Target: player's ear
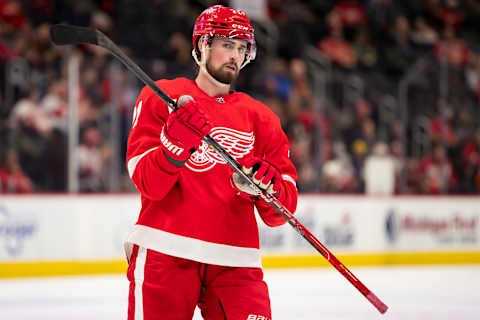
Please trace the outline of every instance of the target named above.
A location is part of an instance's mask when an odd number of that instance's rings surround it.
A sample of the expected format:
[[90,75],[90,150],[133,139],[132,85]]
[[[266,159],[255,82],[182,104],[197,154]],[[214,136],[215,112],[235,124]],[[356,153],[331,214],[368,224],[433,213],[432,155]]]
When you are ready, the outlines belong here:
[[203,54],[203,50],[207,48],[208,46],[208,41],[207,36],[203,36],[199,38],[198,43],[198,48],[201,54]]

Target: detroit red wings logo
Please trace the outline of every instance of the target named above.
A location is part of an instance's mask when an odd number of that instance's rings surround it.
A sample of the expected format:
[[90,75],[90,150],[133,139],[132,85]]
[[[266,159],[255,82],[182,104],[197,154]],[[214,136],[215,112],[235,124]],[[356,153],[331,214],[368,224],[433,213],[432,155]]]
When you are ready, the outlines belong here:
[[[254,148],[255,137],[253,132],[248,133],[224,127],[216,127],[211,130],[210,134],[230,155],[236,159],[241,158],[249,153]],[[211,148],[203,141],[199,148],[189,159],[186,164],[189,169],[196,172],[202,172],[207,171],[214,167],[217,164],[225,164],[226,162]]]

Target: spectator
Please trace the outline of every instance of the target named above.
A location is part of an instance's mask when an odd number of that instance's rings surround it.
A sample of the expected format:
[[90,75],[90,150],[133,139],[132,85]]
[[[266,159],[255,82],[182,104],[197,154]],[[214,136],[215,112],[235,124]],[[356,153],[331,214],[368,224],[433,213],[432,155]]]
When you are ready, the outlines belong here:
[[281,56],[290,59],[302,57],[306,46],[311,38],[318,39],[318,33],[323,34],[322,27],[318,27],[318,20],[304,1],[289,1],[288,5],[285,5],[284,1],[269,1],[270,11],[269,13],[277,24],[278,30],[281,35],[278,40],[278,51]]
[[410,25],[406,16],[397,16],[394,21],[390,30],[390,42],[386,45],[384,53],[384,67],[387,74],[395,78],[401,77],[417,58],[417,53],[410,40]]
[[460,191],[467,193],[480,193],[480,128],[477,128],[474,135],[466,140],[463,146],[461,154],[461,159],[462,159],[460,172],[461,180]]
[[190,44],[185,35],[179,32],[174,32],[170,37],[168,41],[169,49],[168,55],[171,61],[166,64],[165,72],[166,72],[168,78],[173,77],[185,77],[190,79],[194,78],[194,64],[192,60]]
[[437,43],[438,37],[438,33],[428,24],[423,16],[416,16],[414,24],[414,29],[411,35],[412,42],[416,45],[426,50],[430,49]]
[[286,112],[285,103],[275,95],[271,95],[264,99],[264,103],[278,116],[281,122],[282,128],[286,128],[287,126],[287,122],[286,124],[287,117],[285,113]]
[[298,118],[302,112],[307,111],[311,111],[312,109],[313,98],[309,83],[307,76],[307,70],[306,65],[304,61],[299,59],[292,59],[290,63],[290,76],[292,83],[293,87],[291,92],[289,96],[290,98],[289,104],[290,110],[290,116]]
[[445,26],[450,26],[456,29],[460,27],[463,23],[465,19],[465,14],[459,0],[446,0],[444,6],[440,9],[439,14],[440,19],[442,20]]
[[[6,41],[2,39],[4,37],[0,38],[0,63],[3,63],[12,59],[16,54],[14,50],[9,47]],[[1,36],[1,32],[0,34]]]
[[465,77],[469,88],[474,94],[477,98],[477,101],[480,101],[480,58],[478,54],[474,52],[471,52],[467,65],[465,69]]
[[318,192],[320,189],[320,176],[319,171],[312,162],[308,162],[299,167],[297,185],[300,191],[305,192]]
[[94,127],[88,127],[83,131],[82,140],[78,150],[79,168],[79,176],[80,192],[98,192],[105,191],[106,186],[104,177],[106,165],[110,157],[110,153],[109,149],[102,146],[102,136],[100,131]]
[[357,29],[367,25],[367,19],[364,7],[361,1],[355,0],[339,0],[332,11],[337,13],[344,31],[345,39],[350,42],[354,39],[355,32]]
[[367,28],[358,29],[358,30],[355,36],[355,39],[352,45],[353,50],[356,56],[356,60],[358,61],[358,66],[362,69],[371,69],[376,67],[377,61],[377,49],[372,45],[369,32]]
[[396,193],[407,192],[412,193],[410,186],[411,186],[409,179],[407,167],[408,159],[405,162],[405,147],[400,140],[395,140],[390,143],[390,151],[394,164],[394,174],[395,172],[394,179],[395,183],[394,192]]
[[27,2],[28,3],[23,2],[24,7],[26,12],[28,12],[28,16],[31,18],[33,25],[37,25],[48,22],[53,20],[56,12],[56,8],[58,12],[58,4],[56,4],[54,0],[31,0]]
[[455,140],[461,143],[471,139],[475,132],[475,120],[472,113],[469,108],[466,106],[458,110],[455,120],[452,124],[452,128],[455,132]]
[[467,63],[469,59],[470,51],[468,46],[465,41],[461,39],[456,36],[454,27],[450,25],[446,25],[444,32],[443,39],[439,40],[436,44],[434,50],[437,60],[441,63],[444,61],[446,61],[450,67],[458,69],[464,67]]
[[6,152],[4,161],[0,166],[0,193],[30,193],[33,189],[33,185],[29,177],[25,174],[21,168],[18,160],[18,156],[16,150],[11,149]]
[[302,124],[297,121],[291,121],[288,126],[288,135],[291,145],[290,151],[292,160],[296,166],[300,166],[306,163],[311,161],[311,150],[312,138],[310,134],[308,134]]
[[29,131],[40,136],[45,137],[50,133],[52,124],[47,114],[40,106],[40,94],[38,90],[32,89],[28,94],[28,96],[19,100],[13,108],[11,116],[11,121],[15,127],[21,130]]
[[353,148],[355,143],[360,142],[364,143],[366,152],[370,152],[372,146],[376,141],[376,124],[371,115],[371,105],[367,101],[363,99],[359,99],[355,106],[355,119],[354,124],[349,129],[344,132],[344,140],[347,144],[349,151],[353,153]]
[[389,195],[394,193],[395,187],[395,161],[390,155],[388,145],[380,141],[373,146],[373,151],[366,159],[363,173],[365,182],[365,190],[367,194],[376,194]]
[[58,79],[53,82],[49,87],[47,93],[40,102],[40,106],[42,110],[46,115],[52,127],[57,129],[63,132],[65,132],[67,124],[67,84],[65,79]]
[[356,57],[350,44],[344,39],[343,28],[340,17],[336,11],[332,11],[327,18],[327,24],[329,27],[329,36],[320,41],[318,45],[319,50],[322,52],[335,63],[340,66],[344,68],[350,69],[355,67],[357,62]]
[[444,23],[441,19],[442,6],[440,0],[426,0],[424,4],[424,13],[427,20],[432,22],[436,29],[440,29],[440,28],[444,27]]
[[366,5],[366,12],[368,17],[369,25],[373,34],[375,35],[376,43],[377,45],[382,46],[388,39],[387,33],[385,32],[389,27],[392,21],[395,21],[395,18],[402,13],[396,5],[394,0],[369,0]]
[[101,70],[98,70],[95,66],[89,65],[81,69],[80,74],[80,81],[82,85],[82,94],[84,94],[90,98],[93,104],[99,106],[105,103],[105,96],[103,95],[102,86],[98,86],[100,82],[101,84],[100,75]]
[[355,173],[350,157],[347,152],[345,146],[342,142],[338,141],[333,144],[333,151],[332,158],[326,161],[322,170],[322,179],[324,190],[327,192],[355,192],[358,186],[358,182]]
[[19,30],[26,26],[28,22],[28,18],[26,16],[21,4],[20,0],[0,0],[0,21],[5,21],[7,28],[11,28],[17,30]]
[[339,0],[335,6],[334,9],[338,14],[341,22],[344,27],[351,28],[362,26],[367,24],[367,20],[365,12],[363,5],[360,1],[356,0]]
[[456,141],[455,133],[450,123],[444,119],[440,117],[435,117],[430,123],[429,133],[433,143],[441,144],[445,144],[450,147],[454,145]]
[[48,116],[39,105],[39,94],[38,90],[32,89],[27,97],[21,99],[14,105],[13,110],[10,116],[10,122],[13,126],[11,134],[14,145],[18,153],[19,162],[28,175],[35,183],[36,189],[41,190],[46,184],[47,177],[45,167],[43,169],[45,153],[48,144],[48,140],[52,132],[52,125]]
[[447,157],[445,149],[441,144],[435,144],[432,149],[432,153],[422,158],[419,164],[418,169],[419,185],[421,193],[434,194],[442,194],[454,191],[457,186],[458,180],[456,173],[454,172],[452,163]]
[[288,64],[286,60],[282,58],[278,57],[272,61],[272,65],[271,69],[266,72],[263,78],[263,86],[264,94],[268,96],[272,95],[277,96],[283,101],[285,102],[289,100],[293,85],[291,80],[289,76]]

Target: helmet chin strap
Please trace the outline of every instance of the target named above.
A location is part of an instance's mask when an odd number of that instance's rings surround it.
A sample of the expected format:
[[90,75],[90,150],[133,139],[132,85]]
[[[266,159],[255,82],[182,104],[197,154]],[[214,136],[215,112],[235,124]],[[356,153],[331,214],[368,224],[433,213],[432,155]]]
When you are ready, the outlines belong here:
[[206,67],[207,55],[208,50],[206,42],[202,38],[201,41],[201,60],[199,61],[194,48],[192,51],[192,55],[195,61],[199,67],[200,68],[200,72],[203,72],[211,82],[218,86],[223,87],[229,86],[231,84],[226,84],[219,81],[212,76],[208,71]]

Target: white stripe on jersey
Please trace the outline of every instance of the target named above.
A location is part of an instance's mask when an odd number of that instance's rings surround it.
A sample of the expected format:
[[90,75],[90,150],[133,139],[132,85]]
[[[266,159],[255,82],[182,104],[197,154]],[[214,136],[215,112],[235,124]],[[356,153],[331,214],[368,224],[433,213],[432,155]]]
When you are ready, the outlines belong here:
[[136,244],[156,251],[165,254],[204,263],[236,267],[252,267],[261,268],[261,259],[259,249],[253,248],[234,246],[210,242],[193,238],[183,236],[161,230],[138,224],[133,227],[126,240],[126,244]]
[[136,167],[139,161],[146,155],[152,151],[158,148],[159,147],[155,147],[148,150],[141,154],[131,158],[128,162],[127,166],[130,178],[132,178]]
[[282,178],[285,180],[290,182],[294,184],[295,188],[297,188],[295,180],[290,176],[285,174],[284,175],[283,173]]
[[143,305],[143,293],[142,293],[144,277],[144,272],[146,259],[147,249],[140,246],[138,252],[135,265],[134,272],[135,287],[134,292],[135,299],[134,302],[134,309],[135,311],[134,316],[134,320],[144,320]]

